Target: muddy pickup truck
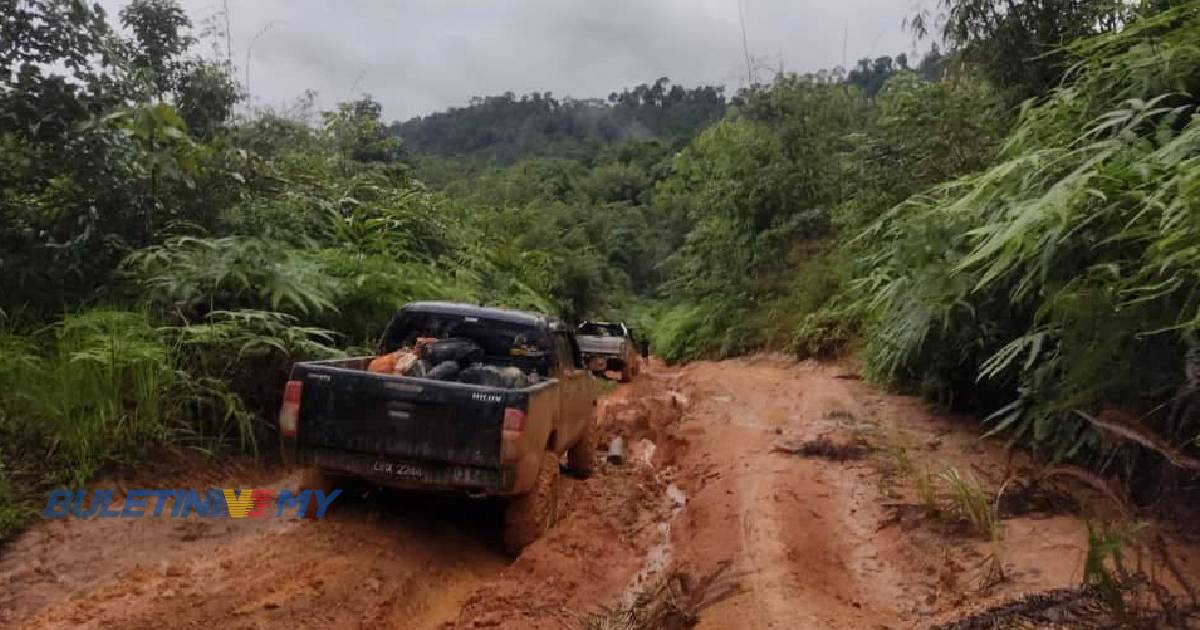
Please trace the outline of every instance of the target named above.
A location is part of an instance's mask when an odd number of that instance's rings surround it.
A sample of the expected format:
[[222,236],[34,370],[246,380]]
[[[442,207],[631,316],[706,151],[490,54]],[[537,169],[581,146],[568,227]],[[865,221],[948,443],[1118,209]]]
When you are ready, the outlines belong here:
[[584,367],[574,333],[559,322],[535,313],[448,303],[426,302],[406,305],[394,316],[383,335],[377,352],[381,355],[412,345],[418,338],[469,339],[484,349],[483,364],[507,368],[517,367],[529,374],[528,386],[512,388],[367,371],[371,357],[296,363],[286,387],[279,423],[284,461],[310,470],[306,486],[331,487],[355,477],[380,486],[427,491],[450,491],[477,497],[502,497],[505,501],[504,547],[514,554],[541,535],[555,521],[561,455],[565,453],[569,468],[581,477],[591,474],[596,440],[596,382]]
[[594,374],[601,375],[607,372],[620,372],[622,382],[627,382],[640,371],[641,359],[647,357],[648,349],[645,345],[639,345],[634,339],[632,331],[623,323],[615,322],[598,322],[586,321],[578,325],[576,332],[578,341],[585,363]]

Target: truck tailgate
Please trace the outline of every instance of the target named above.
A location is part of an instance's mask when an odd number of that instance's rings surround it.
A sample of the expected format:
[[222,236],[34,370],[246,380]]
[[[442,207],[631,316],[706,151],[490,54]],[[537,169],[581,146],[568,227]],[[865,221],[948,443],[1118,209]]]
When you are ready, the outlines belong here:
[[624,339],[620,337],[577,336],[577,341],[581,352],[585,354],[595,354],[618,355],[622,353],[622,346]]
[[303,446],[344,450],[398,459],[453,463],[483,467],[497,467],[500,463],[501,434],[505,406],[521,404],[528,396],[527,390],[501,390],[457,383],[398,377],[309,364],[298,377],[304,383],[300,419],[299,441]]

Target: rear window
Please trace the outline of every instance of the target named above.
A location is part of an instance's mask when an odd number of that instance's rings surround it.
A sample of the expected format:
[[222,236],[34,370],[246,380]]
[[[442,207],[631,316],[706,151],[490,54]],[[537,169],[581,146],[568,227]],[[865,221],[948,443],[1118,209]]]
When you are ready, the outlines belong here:
[[578,334],[591,336],[612,337],[622,337],[624,332],[620,324],[609,324],[590,322],[585,322],[578,327]]
[[381,354],[392,352],[400,348],[413,345],[418,337],[433,337],[441,339],[453,337],[470,339],[481,346],[491,362],[497,363],[530,365],[544,372],[554,349],[547,334],[537,327],[499,320],[452,314],[402,311],[395,316],[385,332],[379,348]]

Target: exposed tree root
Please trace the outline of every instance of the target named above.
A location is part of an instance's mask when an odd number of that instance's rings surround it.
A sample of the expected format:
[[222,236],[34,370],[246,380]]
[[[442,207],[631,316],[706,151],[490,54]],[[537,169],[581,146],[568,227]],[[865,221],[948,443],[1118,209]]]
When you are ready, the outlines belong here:
[[698,578],[682,572],[673,572],[665,578],[650,585],[639,593],[632,604],[614,609],[605,609],[599,614],[583,620],[583,627],[588,630],[682,630],[694,627],[699,622],[699,614],[702,610],[723,600],[741,593],[740,576],[729,571],[731,564],[726,562],[719,565],[717,569],[702,577]]
[[772,453],[781,453],[806,457],[817,457],[837,461],[857,460],[862,458],[867,454],[867,449],[861,442],[835,442],[827,436],[823,436],[794,445],[777,446],[772,449]]

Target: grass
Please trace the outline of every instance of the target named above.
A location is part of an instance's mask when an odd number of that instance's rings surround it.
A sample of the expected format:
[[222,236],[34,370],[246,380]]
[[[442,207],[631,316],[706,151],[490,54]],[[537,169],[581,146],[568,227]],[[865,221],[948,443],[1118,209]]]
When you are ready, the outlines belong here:
[[905,446],[894,441],[883,450],[886,454],[880,484],[881,495],[897,497],[893,484],[895,479],[910,479],[917,497],[927,516],[946,522],[967,523],[973,533],[987,540],[991,546],[990,582],[1004,581],[1003,560],[1003,526],[999,507],[1003,486],[994,498],[972,474],[964,475],[952,466],[946,466],[937,472],[926,466],[916,467]]
[[941,514],[941,506],[939,500],[939,490],[937,481],[937,477],[930,469],[922,467],[919,471],[914,471],[912,477],[917,495],[928,515],[935,516]]
[[601,396],[608,394],[616,388],[617,384],[615,381],[607,378],[596,378],[595,381],[597,384],[597,394]]
[[1136,538],[1143,526],[1135,523],[1116,524],[1106,523],[1096,525],[1088,522],[1088,544],[1083,571],[1083,582],[1098,589],[1100,595],[1109,606],[1118,611],[1124,611],[1125,602],[1122,593],[1129,579],[1123,561],[1126,548],[1136,543]]
[[895,499],[900,495],[895,491],[896,481],[910,477],[913,471],[913,465],[908,453],[908,449],[902,444],[893,440],[888,440],[882,450],[884,454],[882,461],[882,468],[878,483],[878,489],[881,496]]
[[948,491],[948,496],[956,514],[968,522],[976,533],[991,540],[997,540],[1000,536],[1000,520],[996,504],[972,474],[962,475],[955,467],[947,467],[938,476]]
[[[180,378],[169,349],[144,313],[110,310],[94,310],[73,315],[25,340],[8,335],[6,346],[14,351],[8,358],[20,365],[20,369],[8,369],[3,375],[0,403],[7,410],[5,432],[24,442],[43,436],[72,463],[73,480],[80,484],[91,476],[107,461],[140,445],[160,442],[168,433],[166,423],[170,402],[168,396]],[[34,349],[39,343],[50,350],[37,353]]]
[[968,474],[964,477],[955,467],[947,467],[937,476],[946,487],[953,511],[958,517],[969,522],[976,534],[983,536],[989,541],[991,548],[988,583],[996,583],[1006,579],[1003,567],[1003,530],[999,510],[999,496],[1003,491],[1003,487],[994,500],[973,475]]
[[32,521],[35,513],[28,499],[21,494],[1,462],[0,463],[0,545]]
[[95,309],[67,315],[59,322],[38,330],[18,331],[14,327],[0,328],[0,469],[0,543],[8,539],[36,516],[37,503],[50,487],[83,485],[105,470],[138,467],[147,453],[162,445],[181,446],[212,455],[228,449],[253,450],[255,445],[253,418],[241,396],[233,390],[239,379],[251,379],[260,391],[279,390],[265,385],[273,373],[296,353],[328,339],[287,319],[270,318],[268,313],[253,312],[253,318],[223,317],[185,328],[157,327],[146,312],[109,309]]

